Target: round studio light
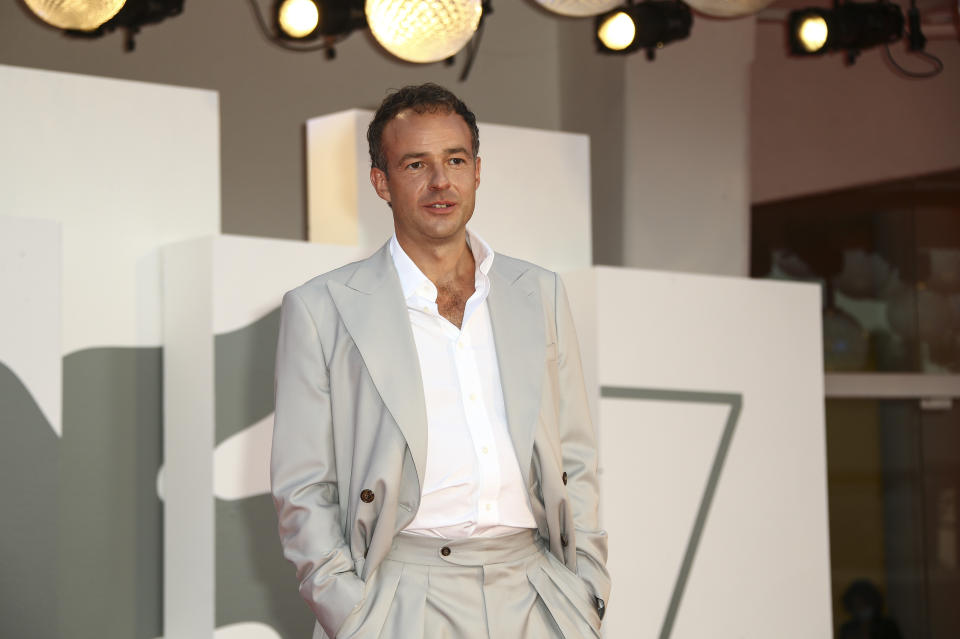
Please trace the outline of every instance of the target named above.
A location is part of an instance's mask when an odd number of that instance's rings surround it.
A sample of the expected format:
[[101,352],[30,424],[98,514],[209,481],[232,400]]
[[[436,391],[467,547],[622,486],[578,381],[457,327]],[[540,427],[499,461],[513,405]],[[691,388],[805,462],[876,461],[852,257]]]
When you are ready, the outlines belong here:
[[438,0],[414,2],[399,0],[366,0],[365,13],[371,33],[386,50],[397,57],[410,62],[427,63],[443,60],[455,54],[470,40],[477,28],[482,13],[481,0]]
[[636,26],[632,18],[626,13],[622,11],[618,11],[608,17],[603,21],[598,29],[597,36],[605,47],[611,50],[618,51],[625,49],[633,43],[636,33]]
[[93,31],[115,16],[125,4],[126,0],[24,0],[29,9],[43,21],[57,28],[84,31]]
[[828,34],[828,27],[827,23],[823,17],[819,15],[812,15],[803,19],[798,30],[798,36],[802,45],[807,52],[813,53],[818,51],[823,48],[826,42]]
[[277,24],[281,33],[290,38],[301,39],[314,33],[320,22],[320,10],[315,0],[283,0],[277,10]]
[[563,15],[579,17],[598,15],[610,10],[622,4],[622,0],[535,0],[539,5],[553,12]]
[[709,16],[723,18],[740,17],[754,14],[771,4],[772,0],[690,0],[686,2],[694,9]]

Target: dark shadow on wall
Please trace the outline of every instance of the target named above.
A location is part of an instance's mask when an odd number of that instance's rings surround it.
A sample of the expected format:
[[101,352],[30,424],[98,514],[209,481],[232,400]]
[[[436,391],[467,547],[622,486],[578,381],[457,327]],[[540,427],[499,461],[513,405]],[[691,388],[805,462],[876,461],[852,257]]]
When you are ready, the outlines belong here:
[[57,616],[51,608],[56,602],[58,513],[59,440],[29,391],[13,371],[0,362],[0,430],[4,442],[0,446],[0,503],[5,514],[0,529],[0,637],[57,637]]
[[[160,348],[104,347],[70,353],[63,361],[63,439],[57,437],[26,387],[11,370],[0,363],[0,414],[4,439],[0,451],[0,504],[18,516],[5,518],[0,530],[0,637],[107,639],[151,639],[162,636],[163,553],[162,504],[157,495],[157,475],[162,463],[162,354]],[[266,494],[233,501],[216,500],[216,626],[255,621],[271,626],[286,639],[311,635],[314,617],[298,595],[295,571],[282,557],[271,498]],[[268,416],[273,410],[274,353],[279,329],[279,308],[245,328],[216,337],[216,440],[217,444]]]
[[61,443],[59,608],[60,636],[65,638],[128,639],[151,639],[162,635],[162,505],[156,491],[156,479],[162,460],[162,367],[160,349],[106,347],[79,351],[64,357],[63,378],[64,437]]
[[[311,611],[298,595],[295,571],[283,558],[278,536],[276,517],[270,495],[264,494],[236,500],[216,500],[216,627],[242,622],[259,621],[272,627],[285,639],[311,636],[314,621]],[[270,415],[274,409],[273,385],[275,353],[279,330],[280,310],[278,307],[250,325],[215,337],[216,397],[216,445]]]
[[63,438],[58,438],[27,390],[13,372],[0,364],[0,414],[3,420],[4,443],[0,450],[0,493],[5,510],[17,516],[6,517],[0,529],[0,637],[122,639],[151,639],[162,635],[162,506],[156,491],[156,476],[161,463],[161,365],[159,348],[93,348],[68,355],[63,361]]
[[226,439],[268,416],[274,411],[274,376],[276,347],[279,333],[280,311],[278,307],[251,324],[235,331],[215,336],[215,412],[216,426],[215,439],[217,446]]
[[270,495],[259,495],[234,501],[216,500],[216,627],[246,621],[258,621],[271,626],[285,639],[311,637],[314,623],[312,612],[298,594],[298,584],[294,568],[283,559],[277,531],[276,517]]

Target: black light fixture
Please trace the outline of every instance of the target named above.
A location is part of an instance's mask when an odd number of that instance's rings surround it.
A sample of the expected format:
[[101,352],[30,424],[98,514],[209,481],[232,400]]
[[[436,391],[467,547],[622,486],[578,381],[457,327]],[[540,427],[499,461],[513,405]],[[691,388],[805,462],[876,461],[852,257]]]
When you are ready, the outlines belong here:
[[467,55],[460,81],[466,80],[478,50],[484,19],[493,12],[491,0],[437,0],[412,2],[407,0],[271,0],[273,10],[269,13],[261,5],[261,0],[247,0],[264,37],[272,43],[291,51],[304,52],[323,51],[328,59],[336,58],[335,46],[355,30],[369,29],[377,42],[393,55],[408,62],[425,63],[442,61],[449,66],[454,63],[454,55],[462,49]]
[[678,0],[649,0],[636,4],[630,1],[621,8],[596,16],[596,44],[599,52],[610,54],[628,54],[643,48],[649,61],[654,59],[655,51],[670,42],[687,38],[690,33],[692,25],[692,14],[689,6]]
[[276,0],[274,4],[273,16],[277,36],[289,41],[308,41],[323,37],[345,36],[354,30],[366,27],[366,21],[363,10],[363,2],[355,0]]
[[63,30],[65,34],[76,37],[98,38],[119,28],[126,30],[125,47],[127,51],[132,51],[135,46],[134,37],[144,25],[157,23],[182,13],[185,0],[87,0],[83,2],[65,2],[61,0],[23,0],[28,8],[45,23]]
[[888,45],[901,39],[904,33],[904,16],[900,5],[884,0],[876,2],[845,2],[836,4],[833,8],[811,8],[792,11],[788,17],[788,37],[791,54],[800,56],[819,55],[829,51],[845,51],[848,62],[852,63],[861,50],[878,45]]

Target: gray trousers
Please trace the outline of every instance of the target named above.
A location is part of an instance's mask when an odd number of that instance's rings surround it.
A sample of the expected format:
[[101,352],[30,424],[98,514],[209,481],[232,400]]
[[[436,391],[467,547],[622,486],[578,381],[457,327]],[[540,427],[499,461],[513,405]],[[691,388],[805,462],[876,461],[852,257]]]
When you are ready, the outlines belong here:
[[405,534],[398,535],[388,556],[365,583],[363,603],[343,623],[335,639],[527,639],[564,639],[599,638],[600,622],[593,601],[584,582],[551,554],[534,530],[496,538],[448,540]]

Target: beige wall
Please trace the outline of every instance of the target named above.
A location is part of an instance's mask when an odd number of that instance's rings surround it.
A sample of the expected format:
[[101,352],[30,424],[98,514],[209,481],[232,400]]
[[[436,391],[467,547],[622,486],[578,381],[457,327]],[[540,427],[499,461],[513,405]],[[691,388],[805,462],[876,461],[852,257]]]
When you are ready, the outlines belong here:
[[[762,202],[939,171],[960,168],[960,41],[956,39],[930,39],[926,49],[943,59],[945,70],[936,78],[915,80],[894,73],[880,48],[865,51],[853,67],[847,67],[839,54],[813,59],[790,58],[782,55],[785,45],[781,23],[758,23],[757,46],[751,89],[751,109],[752,201]],[[907,53],[902,43],[890,48],[901,65],[919,72],[930,68],[929,63]]]
[[560,83],[561,129],[568,131],[590,135],[592,195],[592,231],[594,264],[623,265],[623,218],[625,139],[623,133],[626,105],[624,97],[627,57],[602,55],[596,52],[592,20],[560,19]]
[[748,272],[749,238],[749,98],[750,66],[754,56],[755,19],[711,20],[696,16],[689,40],[667,44],[652,63],[642,55],[631,56],[626,63],[623,258],[626,266],[680,271],[746,276]]

